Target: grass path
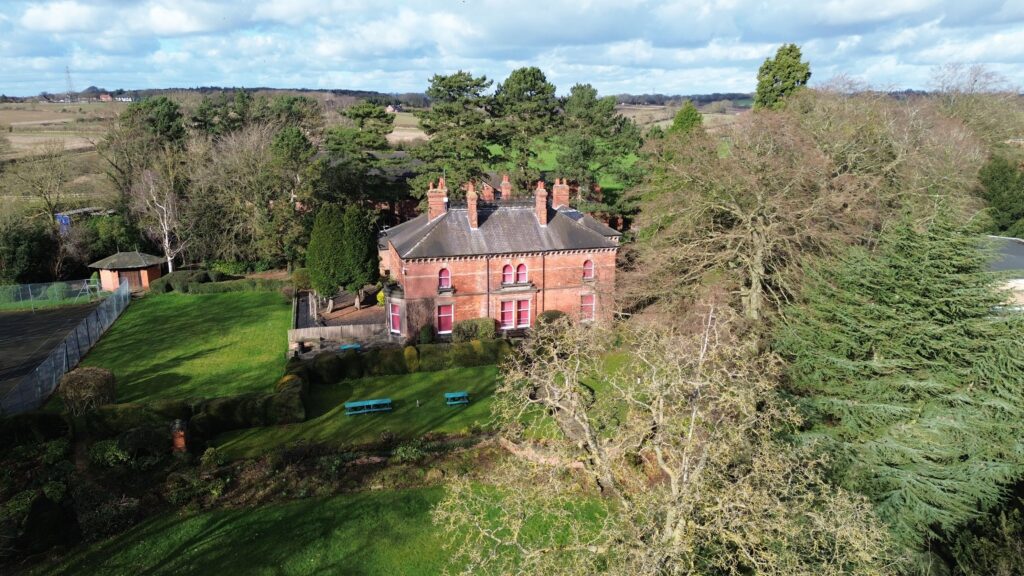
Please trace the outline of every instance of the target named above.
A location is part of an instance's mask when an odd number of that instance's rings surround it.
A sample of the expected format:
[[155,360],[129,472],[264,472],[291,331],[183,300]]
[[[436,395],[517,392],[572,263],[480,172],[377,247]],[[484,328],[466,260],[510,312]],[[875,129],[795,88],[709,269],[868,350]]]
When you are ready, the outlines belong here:
[[121,535],[75,551],[61,561],[39,567],[30,574],[88,574],[94,576],[117,576],[143,574],[152,576],[233,575],[255,576],[348,575],[428,576],[441,573],[448,559],[439,533],[431,525],[430,510],[442,496],[441,487],[380,492],[371,492],[294,501],[249,509],[218,510],[190,516],[168,514],[155,517]]
[[[490,398],[496,386],[497,369],[494,365],[396,376],[385,376],[346,381],[333,385],[311,387],[306,421],[298,424],[240,430],[227,433],[217,438],[214,443],[230,458],[250,457],[299,441],[339,446],[377,441],[383,431],[388,431],[403,439],[417,438],[428,432],[455,433],[468,432],[474,424],[485,425],[490,419]],[[343,404],[351,400],[362,400],[382,397],[392,398],[394,407],[393,412],[346,416]],[[450,391],[469,391],[472,400],[469,406],[449,407],[444,402],[443,393]]]
[[87,356],[82,364],[109,368],[116,374],[118,402],[189,397],[214,397],[253,391],[272,391],[273,382],[283,373],[291,306],[277,293],[255,292],[235,292],[209,295],[189,295],[181,294],[151,295],[131,304],[123,315]]

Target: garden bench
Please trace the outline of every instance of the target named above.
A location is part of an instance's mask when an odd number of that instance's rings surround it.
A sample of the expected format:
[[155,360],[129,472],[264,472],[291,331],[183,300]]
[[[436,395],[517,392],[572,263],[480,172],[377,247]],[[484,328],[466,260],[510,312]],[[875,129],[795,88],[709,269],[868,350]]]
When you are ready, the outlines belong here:
[[461,391],[459,392],[446,392],[445,395],[446,404],[449,406],[462,405],[469,405],[469,394],[465,391]]
[[354,350],[358,350],[357,351],[361,350],[361,345],[357,343],[352,344],[345,344],[338,346],[338,351]]
[[392,402],[390,398],[383,398],[360,401],[346,402],[344,405],[346,415],[351,415],[378,412],[386,412],[392,410]]

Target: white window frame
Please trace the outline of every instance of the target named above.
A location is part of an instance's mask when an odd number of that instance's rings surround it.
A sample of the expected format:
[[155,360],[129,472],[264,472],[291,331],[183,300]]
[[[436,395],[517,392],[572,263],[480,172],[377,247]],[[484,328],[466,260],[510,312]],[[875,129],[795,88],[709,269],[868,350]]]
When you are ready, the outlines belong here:
[[[588,322],[592,321],[596,319],[596,308],[597,304],[596,295],[592,294],[580,294],[580,313],[581,321]],[[588,316],[584,315],[585,306],[582,300],[588,296],[591,300],[591,304],[589,305],[590,315]]]
[[[501,330],[511,330],[516,328],[517,318],[517,301],[512,300],[501,301],[499,308],[499,323]],[[507,326],[504,322],[504,312],[503,308],[507,305],[510,305],[511,321]]]
[[[401,309],[398,304],[391,303],[389,307],[389,329],[392,334],[401,334]],[[395,325],[396,315],[397,317],[397,328]]]
[[[531,311],[531,299],[523,299],[521,300],[516,300],[514,321],[517,328],[529,328],[532,322]],[[527,324],[520,324],[520,304],[526,302]]]

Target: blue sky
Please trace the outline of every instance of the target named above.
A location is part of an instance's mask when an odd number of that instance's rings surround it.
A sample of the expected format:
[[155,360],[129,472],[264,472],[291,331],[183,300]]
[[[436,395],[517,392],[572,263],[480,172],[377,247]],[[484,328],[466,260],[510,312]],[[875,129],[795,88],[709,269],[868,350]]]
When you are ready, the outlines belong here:
[[75,87],[134,88],[183,87],[206,85],[369,89],[389,92],[424,91],[430,75],[463,69],[501,80],[515,67],[539,65],[563,94],[577,82],[589,82],[605,94],[627,92],[698,93],[754,90],[757,67],[782,42],[797,42],[811,62],[815,83],[842,73],[880,88],[927,88],[935,66],[950,62],[984,63],[1017,84],[1024,79],[1024,0],[774,0],[653,1],[641,0],[461,0],[401,2],[382,0],[250,0],[246,2],[179,0],[2,0],[0,7],[0,93],[22,95],[64,91],[64,66],[71,67]]

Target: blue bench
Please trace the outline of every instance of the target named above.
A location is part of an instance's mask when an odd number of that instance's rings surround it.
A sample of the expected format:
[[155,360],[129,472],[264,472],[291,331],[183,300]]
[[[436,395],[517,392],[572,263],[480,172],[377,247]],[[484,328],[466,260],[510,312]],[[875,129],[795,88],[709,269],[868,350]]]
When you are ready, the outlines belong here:
[[357,343],[352,344],[348,344],[340,345],[338,348],[339,351],[354,350],[360,351],[361,345]]
[[380,399],[374,399],[361,401],[347,402],[344,405],[346,415],[352,415],[377,412],[387,412],[392,410],[392,402],[390,398],[384,398]]
[[470,401],[468,392],[464,391],[458,392],[448,392],[444,394],[447,406],[464,405],[468,405]]

